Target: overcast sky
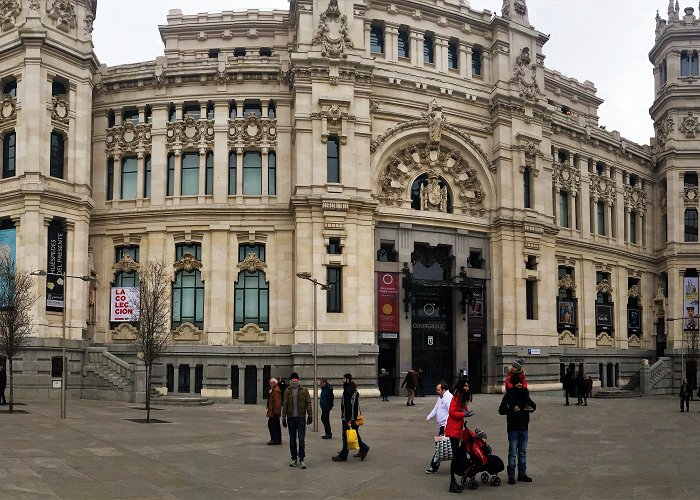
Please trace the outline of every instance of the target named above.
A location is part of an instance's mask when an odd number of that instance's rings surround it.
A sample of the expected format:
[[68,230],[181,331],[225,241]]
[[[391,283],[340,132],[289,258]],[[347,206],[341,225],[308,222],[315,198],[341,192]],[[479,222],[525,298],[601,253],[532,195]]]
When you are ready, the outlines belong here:
[[[599,109],[600,123],[610,130],[618,130],[627,139],[646,145],[653,134],[653,127],[648,111],[653,99],[653,76],[648,54],[654,42],[655,16],[657,9],[665,19],[668,4],[667,0],[527,0],[530,23],[541,32],[551,36],[544,49],[546,67],[582,81],[589,80],[595,84],[598,97],[606,101]],[[99,0],[93,36],[96,52],[100,61],[110,66],[154,59],[164,52],[157,26],[166,23],[168,9],[179,8],[186,14],[226,10],[265,9],[289,9],[289,0]],[[477,10],[490,10],[500,15],[502,0],[469,0],[471,8]],[[685,6],[694,6],[697,14],[698,3],[694,0],[680,0],[681,16]]]

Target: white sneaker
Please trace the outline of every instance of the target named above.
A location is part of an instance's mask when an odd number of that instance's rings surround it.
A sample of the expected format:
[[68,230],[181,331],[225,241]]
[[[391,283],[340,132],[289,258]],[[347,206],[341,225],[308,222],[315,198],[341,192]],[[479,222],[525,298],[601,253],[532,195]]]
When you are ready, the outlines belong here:
[[297,460],[293,460],[289,465],[291,467],[296,467],[298,463]]
[[307,469],[307,468],[304,462],[303,461],[299,461],[299,465],[301,469]]

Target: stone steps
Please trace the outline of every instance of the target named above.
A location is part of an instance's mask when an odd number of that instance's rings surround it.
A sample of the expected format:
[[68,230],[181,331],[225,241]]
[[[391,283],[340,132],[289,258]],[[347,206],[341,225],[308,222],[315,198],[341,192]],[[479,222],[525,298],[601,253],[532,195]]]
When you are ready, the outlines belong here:
[[163,405],[186,406],[205,406],[214,404],[213,400],[205,397],[197,396],[160,396],[158,397],[153,397],[151,401],[152,405]]
[[615,399],[630,398],[641,397],[642,395],[641,391],[632,390],[613,389],[609,390],[601,390],[597,391],[594,395],[595,398],[610,399]]

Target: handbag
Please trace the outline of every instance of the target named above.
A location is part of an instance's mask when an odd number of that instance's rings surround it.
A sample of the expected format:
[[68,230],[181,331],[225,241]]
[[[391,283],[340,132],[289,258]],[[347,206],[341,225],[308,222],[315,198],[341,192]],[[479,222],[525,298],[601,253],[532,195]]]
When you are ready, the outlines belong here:
[[364,423],[364,417],[361,412],[361,408],[360,410],[358,406],[358,408],[359,414],[355,420],[354,419],[354,424],[358,427],[363,425]]
[[445,436],[435,436],[435,452],[438,459],[442,461],[452,460],[452,448],[450,438]]
[[359,445],[358,438],[356,430],[352,429],[346,429],[346,436],[347,446],[348,450],[359,450]]

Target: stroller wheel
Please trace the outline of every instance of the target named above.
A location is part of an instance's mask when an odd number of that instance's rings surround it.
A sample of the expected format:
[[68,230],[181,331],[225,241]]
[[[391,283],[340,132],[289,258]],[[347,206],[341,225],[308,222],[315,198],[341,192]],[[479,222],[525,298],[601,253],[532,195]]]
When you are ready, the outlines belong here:
[[464,486],[466,486],[468,481],[468,477],[467,476],[463,476],[461,479],[461,484]]
[[479,483],[473,478],[471,478],[468,482],[468,484],[467,485],[470,490],[476,490],[478,487]]
[[483,472],[481,475],[481,479],[483,483],[487,483],[489,480],[489,475],[487,472]]
[[490,484],[493,486],[498,486],[501,484],[501,480],[500,477],[496,476],[493,476],[490,481]]

